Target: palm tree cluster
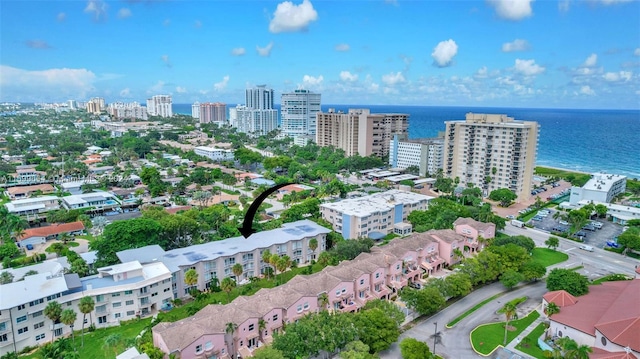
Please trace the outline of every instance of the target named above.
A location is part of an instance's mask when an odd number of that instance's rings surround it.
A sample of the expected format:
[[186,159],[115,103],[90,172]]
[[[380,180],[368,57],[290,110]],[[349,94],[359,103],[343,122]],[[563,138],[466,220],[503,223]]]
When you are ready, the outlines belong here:
[[545,357],[549,358],[576,359],[588,359],[589,355],[592,351],[591,347],[587,345],[580,345],[574,340],[568,337],[564,337],[555,341],[556,346],[553,351],[545,351],[544,353]]

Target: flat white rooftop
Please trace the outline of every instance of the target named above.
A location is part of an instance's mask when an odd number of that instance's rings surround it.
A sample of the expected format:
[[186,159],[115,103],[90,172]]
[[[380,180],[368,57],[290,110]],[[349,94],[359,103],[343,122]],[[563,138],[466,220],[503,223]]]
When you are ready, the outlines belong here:
[[386,179],[393,182],[399,182],[405,180],[413,180],[419,178],[419,177],[414,175],[408,174],[404,174],[400,175],[388,177]]
[[385,212],[393,210],[397,204],[403,204],[401,205],[417,203],[421,201],[430,201],[433,197],[411,192],[396,190],[391,190],[386,192],[376,193],[368,196],[350,199],[346,199],[338,202],[321,204],[321,208],[328,208],[343,214],[364,217],[376,212]]
[[587,190],[596,191],[608,192],[615,183],[621,180],[625,180],[626,176],[612,174],[600,173],[594,173],[591,178],[582,188]]

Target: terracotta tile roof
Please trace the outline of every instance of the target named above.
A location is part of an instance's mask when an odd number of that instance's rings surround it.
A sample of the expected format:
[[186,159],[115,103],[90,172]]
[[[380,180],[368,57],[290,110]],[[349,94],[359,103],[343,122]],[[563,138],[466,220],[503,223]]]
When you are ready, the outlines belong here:
[[490,228],[495,226],[495,224],[491,223],[486,223],[474,220],[475,219],[469,218],[459,218],[453,223],[454,227],[457,225],[468,225],[477,230],[481,231],[485,231]]
[[443,230],[431,230],[427,232],[427,234],[435,238],[440,239],[448,243],[452,243],[458,241],[464,241],[465,239],[464,237],[458,234],[451,230],[445,229]]
[[549,303],[555,303],[558,307],[563,308],[563,307],[573,305],[577,303],[577,299],[573,296],[564,290],[557,290],[559,291],[554,291],[546,293],[542,298]]
[[609,341],[624,347],[629,347],[636,352],[640,352],[640,305],[637,304],[640,291],[640,278],[628,281],[606,282],[599,285],[590,286],[590,293],[580,297],[574,305],[563,307],[560,312],[554,315],[551,320],[571,327],[593,336],[598,329]]
[[49,193],[55,191],[54,187],[50,184],[38,184],[40,185],[23,186],[19,186],[7,188],[7,192],[11,195],[20,194],[22,193],[33,192],[40,190],[44,193]]
[[21,241],[33,237],[47,237],[63,233],[79,231],[86,229],[81,221],[67,223],[59,224],[55,224],[48,226],[35,228],[31,228],[24,231],[24,234],[17,240]]
[[623,351],[621,352],[609,352],[599,348],[592,348],[593,352],[589,356],[590,359],[637,359],[639,358],[632,353],[627,353]]

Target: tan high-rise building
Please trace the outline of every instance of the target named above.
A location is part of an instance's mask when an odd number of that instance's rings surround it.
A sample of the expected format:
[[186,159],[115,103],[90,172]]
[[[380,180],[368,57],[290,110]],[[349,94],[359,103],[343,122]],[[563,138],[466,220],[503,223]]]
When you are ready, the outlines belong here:
[[533,174],[536,160],[539,129],[538,123],[533,121],[515,121],[514,118],[498,114],[481,114],[467,113],[465,121],[446,121],[443,168],[444,174],[452,179],[459,178],[461,187],[470,182],[482,189],[485,195],[498,188],[509,188],[517,194],[519,201],[529,197],[531,191]]
[[406,139],[408,135],[409,114],[371,114],[369,109],[349,109],[348,113],[337,112],[330,108],[328,112],[317,112],[317,122],[316,143],[322,147],[331,146],[345,150],[345,156],[352,156],[358,154],[362,156],[374,155],[382,158],[389,155],[390,141],[396,133],[400,139]]

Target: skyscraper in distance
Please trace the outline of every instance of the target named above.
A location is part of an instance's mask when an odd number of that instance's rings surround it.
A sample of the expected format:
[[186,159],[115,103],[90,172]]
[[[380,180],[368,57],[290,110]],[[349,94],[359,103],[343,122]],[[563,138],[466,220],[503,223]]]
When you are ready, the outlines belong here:
[[316,114],[321,111],[321,94],[302,89],[291,92],[283,93],[281,97],[281,126],[283,135],[295,138],[307,137],[315,140],[317,125],[316,118]]

